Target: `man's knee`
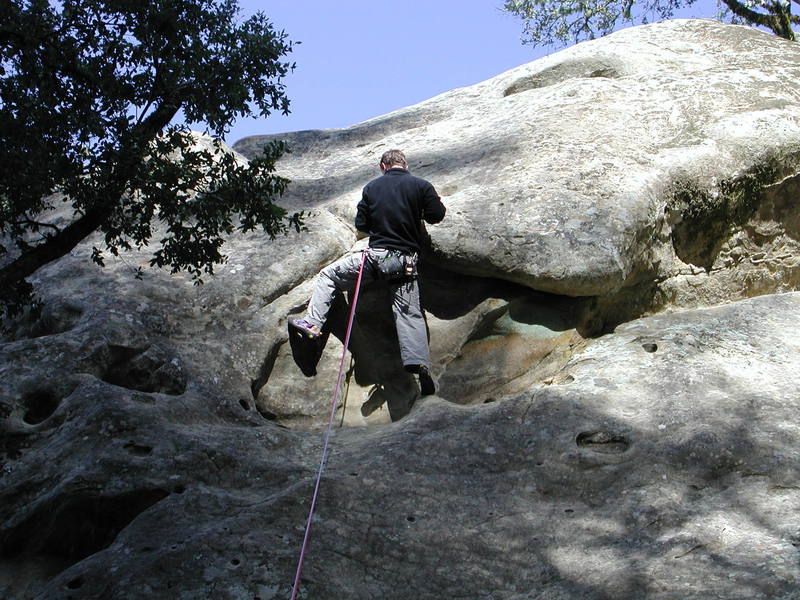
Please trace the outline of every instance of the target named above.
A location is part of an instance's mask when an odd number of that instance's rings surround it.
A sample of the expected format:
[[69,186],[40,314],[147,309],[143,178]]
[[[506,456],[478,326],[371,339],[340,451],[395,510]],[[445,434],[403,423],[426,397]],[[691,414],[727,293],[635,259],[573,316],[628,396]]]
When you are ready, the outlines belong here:
[[331,281],[334,279],[335,272],[333,269],[333,265],[328,265],[321,270],[318,275],[319,278]]

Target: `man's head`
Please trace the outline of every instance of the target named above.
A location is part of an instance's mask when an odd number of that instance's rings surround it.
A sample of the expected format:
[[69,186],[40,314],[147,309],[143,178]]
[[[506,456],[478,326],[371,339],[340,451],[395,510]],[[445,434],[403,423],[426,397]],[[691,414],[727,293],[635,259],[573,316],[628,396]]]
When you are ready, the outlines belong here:
[[407,169],[408,165],[405,156],[403,152],[395,149],[384,152],[380,161],[380,166],[383,171],[386,171],[394,167],[398,167]]

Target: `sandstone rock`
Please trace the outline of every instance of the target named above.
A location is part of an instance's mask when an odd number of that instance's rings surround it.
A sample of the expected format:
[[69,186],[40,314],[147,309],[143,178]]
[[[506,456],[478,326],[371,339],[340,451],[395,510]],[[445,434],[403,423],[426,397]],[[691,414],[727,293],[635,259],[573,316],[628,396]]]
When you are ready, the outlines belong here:
[[[99,269],[89,262],[93,239],[33,278],[44,309],[13,323],[0,344],[0,596],[11,599],[284,598],[289,595],[318,460],[341,343],[346,301],[339,302],[331,319],[333,333],[316,378],[302,379],[287,350],[286,316],[303,312],[318,269],[357,246],[351,224],[355,202],[381,151],[397,145],[407,150],[415,172],[434,181],[449,205],[448,219],[430,230],[435,252],[420,268],[440,395],[419,400],[416,382],[400,366],[390,314],[380,284],[364,289],[357,316],[346,406],[340,411],[321,491],[301,598],[631,599],[794,598],[799,581],[797,410],[799,293],[769,295],[798,285],[797,168],[796,46],[749,29],[704,22],[669,23],[637,28],[573,48],[479,84],[344,130],[288,134],[294,150],[281,165],[295,182],[286,204],[310,211],[309,232],[269,240],[257,233],[234,237],[226,248],[229,260],[199,288],[182,276],[146,269],[140,282],[132,274],[149,254],[128,252]],[[757,298],[714,308],[678,309],[762,294]],[[619,324],[634,316],[665,307],[677,311]]]
[[[446,220],[429,230],[440,264],[465,273],[513,281],[537,290],[564,295],[612,298],[602,304],[610,325],[649,310],[796,289],[800,276],[796,263],[798,231],[788,204],[777,201],[769,216],[756,214],[772,200],[759,196],[766,186],[772,195],[793,198],[800,146],[800,109],[797,104],[800,46],[756,30],[708,21],[672,21],[628,30],[555,53],[471,87],[454,90],[417,105],[348,128],[245,138],[234,147],[251,157],[263,141],[277,137],[287,140],[294,151],[280,165],[295,182],[289,193],[294,207],[324,207],[350,220],[363,183],[375,174],[379,155],[391,146],[406,149],[414,172],[435,182],[449,209]],[[698,276],[705,291],[696,299]]]
[[[795,424],[800,348],[794,332],[800,313],[800,293],[767,296],[722,307],[652,317],[626,324],[573,356],[550,385],[539,384],[490,404],[462,406],[434,397],[425,398],[401,423],[337,430],[324,480],[303,579],[303,597],[326,598],[683,598],[793,598],[800,580],[796,511],[800,509],[799,430]],[[128,391],[83,375],[50,416],[35,424],[8,418],[18,438],[5,436],[2,496],[2,590],[10,598],[275,598],[288,596],[320,448],[318,435],[280,429],[245,412],[208,405],[187,391],[177,402],[162,394]]]
[[[279,165],[293,181],[286,200],[292,208],[329,211],[350,224],[362,185],[375,175],[380,152],[396,146],[406,149],[414,172],[434,181],[449,208],[444,222],[429,228],[434,252],[428,256],[449,278],[451,289],[471,285],[451,274],[464,273],[495,287],[499,279],[519,284],[517,305],[527,305],[523,287],[556,295],[547,305],[563,304],[564,338],[549,334],[541,342],[522,336],[478,340],[487,326],[481,311],[501,311],[509,299],[471,306],[458,320],[439,318],[434,308],[453,300],[449,289],[440,300],[423,293],[434,345],[435,372],[442,377],[442,395],[458,402],[482,401],[511,390],[503,387],[519,377],[518,386],[547,375],[540,359],[557,357],[577,342],[575,334],[594,335],[637,316],[665,309],[706,305],[799,288],[800,225],[795,214],[800,143],[800,113],[795,102],[800,56],[797,46],[751,28],[726,26],[712,21],[675,21],[629,30],[559,52],[472,87],[455,90],[422,103],[349,128],[246,138],[235,147],[253,157],[259,144],[276,137],[287,139],[293,151]],[[299,402],[289,352],[282,350],[273,365],[276,387],[262,387],[256,403],[285,424],[324,420],[329,389],[313,381],[310,394]],[[380,405],[385,391],[394,406],[387,412],[369,412],[372,422],[402,415],[414,399],[415,387],[396,362],[391,368],[360,377],[360,389],[349,387],[350,407]],[[394,335],[387,314],[366,326],[366,344]],[[333,343],[323,362],[327,382],[338,367],[340,347]],[[380,302],[358,314],[362,326]],[[460,336],[456,346],[439,348],[437,340],[450,340]],[[443,288],[423,278],[423,292]],[[396,356],[396,345],[380,350],[380,356]],[[354,424],[365,421],[353,411],[344,419]],[[362,363],[371,353],[358,352],[359,334],[353,346]],[[292,389],[290,404],[281,398],[283,389]],[[522,367],[530,357],[536,369]]]

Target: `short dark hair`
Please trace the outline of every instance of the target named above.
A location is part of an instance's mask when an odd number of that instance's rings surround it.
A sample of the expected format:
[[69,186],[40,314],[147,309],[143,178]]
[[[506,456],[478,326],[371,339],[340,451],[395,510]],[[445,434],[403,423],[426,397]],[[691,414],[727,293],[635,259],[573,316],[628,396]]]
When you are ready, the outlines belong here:
[[384,166],[388,168],[394,165],[400,166],[404,168],[408,166],[405,155],[402,151],[395,149],[384,152],[380,161]]

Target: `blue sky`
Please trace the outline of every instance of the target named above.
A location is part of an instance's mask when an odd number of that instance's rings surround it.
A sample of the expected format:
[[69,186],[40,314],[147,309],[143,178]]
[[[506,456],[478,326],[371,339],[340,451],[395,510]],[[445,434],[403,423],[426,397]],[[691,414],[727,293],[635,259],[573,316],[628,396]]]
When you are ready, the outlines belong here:
[[[286,80],[292,113],[288,118],[276,113],[265,119],[240,119],[231,129],[225,140],[231,144],[245,136],[301,130],[345,127],[414,104],[455,88],[474,84],[554,51],[521,44],[522,22],[501,10],[502,0],[406,0],[392,4],[384,1],[342,0],[336,2],[317,0],[240,0],[243,17],[258,11],[265,12],[277,29],[284,29],[292,40],[301,42],[288,57],[298,66]],[[694,7],[682,12],[682,16],[714,16],[715,0],[699,0]]]

